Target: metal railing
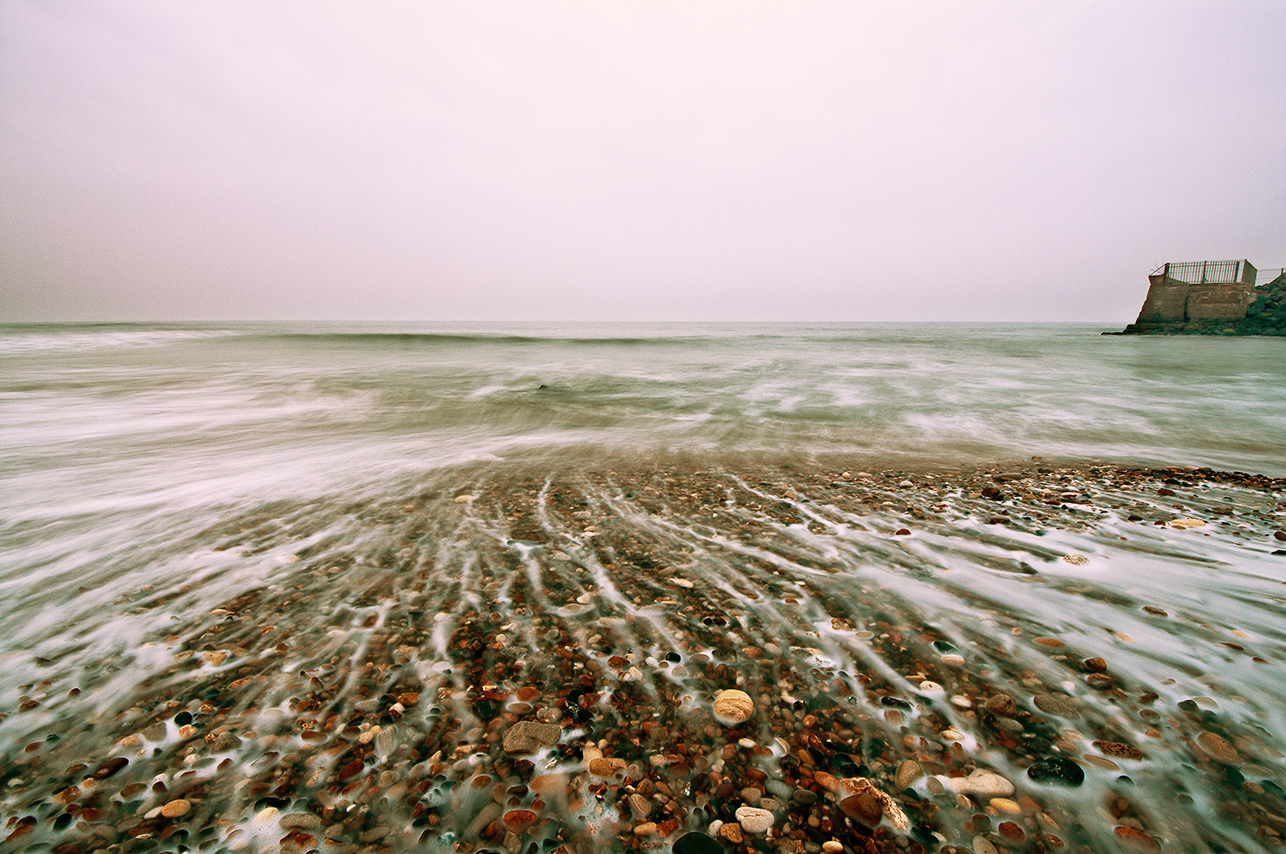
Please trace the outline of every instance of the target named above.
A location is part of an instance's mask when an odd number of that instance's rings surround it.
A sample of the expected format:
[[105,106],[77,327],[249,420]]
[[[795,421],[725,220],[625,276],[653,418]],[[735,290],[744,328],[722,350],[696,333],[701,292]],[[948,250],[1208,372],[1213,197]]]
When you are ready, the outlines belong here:
[[1172,280],[1191,284],[1224,283],[1242,283],[1254,285],[1256,280],[1256,270],[1247,260],[1235,260],[1204,261],[1188,262],[1169,262],[1156,269],[1152,275],[1161,275]]
[[1258,276],[1257,281],[1263,284],[1270,283],[1286,272],[1286,268],[1270,268],[1257,270]]

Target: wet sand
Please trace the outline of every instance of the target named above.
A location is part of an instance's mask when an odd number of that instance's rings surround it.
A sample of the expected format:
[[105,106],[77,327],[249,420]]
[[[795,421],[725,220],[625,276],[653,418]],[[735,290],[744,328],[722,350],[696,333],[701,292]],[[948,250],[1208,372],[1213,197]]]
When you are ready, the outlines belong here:
[[199,574],[176,585],[142,585],[102,608],[148,627],[128,659],[94,658],[78,647],[5,663],[31,672],[18,697],[5,696],[0,799],[7,851],[543,851],[1038,852],[1279,850],[1286,835],[1282,670],[1286,655],[1286,481],[1228,472],[1030,464],[968,471],[866,471],[836,460],[805,464],[615,465],[588,472],[479,463],[372,499],[264,506],[237,512],[187,545],[195,556],[240,584],[237,595],[211,602]]

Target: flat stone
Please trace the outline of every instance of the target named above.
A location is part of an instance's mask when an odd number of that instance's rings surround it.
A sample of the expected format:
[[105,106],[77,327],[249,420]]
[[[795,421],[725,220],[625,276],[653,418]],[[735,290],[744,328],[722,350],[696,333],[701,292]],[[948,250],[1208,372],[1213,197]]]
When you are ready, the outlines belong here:
[[805,806],[810,805],[816,802],[818,798],[817,793],[807,789],[798,788],[791,792],[791,799],[794,803]]
[[1079,712],[1067,702],[1060,698],[1050,695],[1037,695],[1033,697],[1033,702],[1037,708],[1044,712],[1066,718],[1075,719],[1080,717]]
[[1135,747],[1122,743],[1107,741],[1096,741],[1092,743],[1099,751],[1108,756],[1133,760],[1138,760],[1143,758],[1143,753]]
[[767,832],[774,822],[774,818],[771,812],[754,807],[742,806],[737,809],[735,813],[737,821],[745,832],[753,834],[762,834]]
[[1000,797],[1007,797],[1013,794],[1015,790],[1013,783],[1001,775],[986,769],[976,769],[966,777],[949,778],[946,784],[952,792],[959,794],[975,794],[985,798]]
[[839,806],[845,815],[869,827],[876,827],[883,818],[883,806],[881,800],[872,792],[864,792],[846,797],[840,801]]
[[465,832],[465,839],[475,839],[479,837],[484,829],[502,816],[502,807],[493,801],[488,801],[481,809],[470,823]]
[[1210,732],[1202,732],[1197,737],[1197,742],[1204,751],[1217,761],[1224,764],[1237,766],[1242,764],[1243,760],[1229,742],[1221,736]]
[[504,733],[503,746],[506,753],[517,754],[536,753],[539,749],[552,747],[558,744],[562,733],[561,727],[555,724],[543,723],[536,721],[519,721],[508,728]]
[[564,774],[552,774],[538,775],[532,778],[529,783],[530,789],[539,794],[551,796],[561,795],[565,792],[567,784],[567,778]]
[[293,830],[295,829],[302,830],[319,829],[322,825],[321,818],[315,814],[311,813],[290,813],[279,816],[279,825],[284,829]]
[[240,747],[242,743],[240,738],[232,732],[224,732],[215,737],[212,746],[213,752],[219,753],[226,752],[230,752]]

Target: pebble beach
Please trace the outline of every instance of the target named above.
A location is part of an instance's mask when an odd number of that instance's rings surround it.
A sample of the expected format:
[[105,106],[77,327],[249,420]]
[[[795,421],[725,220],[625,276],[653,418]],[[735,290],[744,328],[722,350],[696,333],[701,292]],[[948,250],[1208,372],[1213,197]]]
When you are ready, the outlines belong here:
[[[871,470],[841,459],[801,462],[673,459],[574,467],[472,463],[390,486],[383,495],[254,506],[190,534],[148,583],[80,588],[84,608],[45,645],[5,653],[0,708],[0,810],[4,850],[40,852],[546,852],[1043,852],[1280,850],[1286,833],[1286,679],[1286,480],[1193,467],[1144,468],[1038,460],[952,469]],[[126,641],[105,657],[90,622]]]

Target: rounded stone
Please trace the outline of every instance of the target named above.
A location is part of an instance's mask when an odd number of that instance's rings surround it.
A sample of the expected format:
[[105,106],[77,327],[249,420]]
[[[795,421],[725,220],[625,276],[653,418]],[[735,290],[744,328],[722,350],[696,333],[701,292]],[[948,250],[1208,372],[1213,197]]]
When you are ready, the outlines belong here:
[[716,718],[720,723],[726,726],[736,726],[750,719],[755,714],[755,704],[748,694],[740,690],[731,689],[720,692],[716,697],[713,704],[713,711]]
[[916,781],[922,777],[924,773],[922,768],[918,762],[912,759],[906,759],[899,766],[896,772],[895,779],[898,790],[903,790],[909,787]]
[[712,837],[699,831],[694,831],[685,834],[675,841],[672,847],[673,854],[723,854],[723,849],[719,842]]
[[1017,713],[1017,706],[1014,700],[1010,695],[1003,693],[997,693],[989,698],[985,705],[987,711],[998,716],[1009,718],[1015,717]]
[[599,777],[611,777],[622,771],[626,768],[626,764],[624,760],[616,757],[599,757],[589,760],[588,769],[591,775]]
[[1034,782],[1074,787],[1080,786],[1084,781],[1084,770],[1075,762],[1062,756],[1050,756],[1035,763],[1027,769],[1027,776]]
[[185,799],[176,799],[165,804],[161,809],[161,815],[167,818],[173,818],[180,817],[187,814],[191,809],[191,805],[189,801]]

